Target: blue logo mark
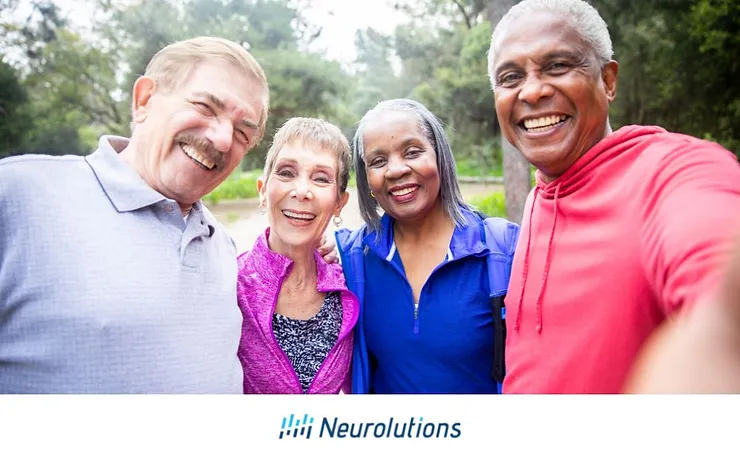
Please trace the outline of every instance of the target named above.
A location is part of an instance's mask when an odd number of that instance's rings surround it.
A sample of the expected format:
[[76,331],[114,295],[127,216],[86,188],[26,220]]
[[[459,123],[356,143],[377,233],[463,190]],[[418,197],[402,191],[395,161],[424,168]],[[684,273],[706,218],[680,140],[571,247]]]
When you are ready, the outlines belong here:
[[292,414],[288,417],[282,417],[282,423],[281,430],[279,435],[279,439],[283,439],[286,436],[296,438],[299,436],[309,439],[311,437],[312,425],[314,422],[314,418],[304,414],[303,419],[295,419],[295,415]]

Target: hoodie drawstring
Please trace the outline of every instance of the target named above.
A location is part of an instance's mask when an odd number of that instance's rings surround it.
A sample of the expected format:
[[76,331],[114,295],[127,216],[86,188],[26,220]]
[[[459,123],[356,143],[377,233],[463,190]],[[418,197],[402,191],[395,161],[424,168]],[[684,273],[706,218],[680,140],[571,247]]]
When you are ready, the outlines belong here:
[[542,304],[551,262],[551,252],[558,216],[558,200],[560,188],[560,183],[557,184],[554,196],[553,216],[554,216],[545,259],[545,265],[541,285],[537,299],[536,306],[537,325],[536,328],[540,334],[542,331]]
[[530,226],[528,230],[527,244],[524,258],[522,276],[522,280],[518,304],[516,311],[514,327],[515,331],[519,331],[522,310],[521,309],[528,273],[529,257],[532,229],[532,219],[535,203],[538,196],[539,187],[535,187],[535,191],[533,196],[532,203],[529,214],[529,222]]

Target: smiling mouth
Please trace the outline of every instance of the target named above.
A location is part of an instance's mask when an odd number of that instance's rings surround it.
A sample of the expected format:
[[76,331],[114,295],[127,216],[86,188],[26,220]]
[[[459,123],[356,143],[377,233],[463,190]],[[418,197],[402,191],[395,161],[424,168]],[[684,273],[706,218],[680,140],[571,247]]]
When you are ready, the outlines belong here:
[[209,171],[215,169],[216,163],[205,155],[197,150],[193,146],[183,143],[178,144],[183,151],[183,152],[198,165],[204,169]]
[[570,119],[570,116],[564,115],[552,115],[543,117],[525,119],[519,123],[519,126],[525,129],[529,133],[535,134],[549,131],[550,130],[563,124],[566,120]]
[[301,221],[309,222],[316,218],[316,215],[309,213],[299,213],[287,210],[282,210],[283,215],[290,219]]
[[415,191],[420,187],[418,186],[410,186],[412,187],[401,188],[403,189],[394,190],[389,192],[392,196],[396,197],[400,197],[406,195],[407,195]]

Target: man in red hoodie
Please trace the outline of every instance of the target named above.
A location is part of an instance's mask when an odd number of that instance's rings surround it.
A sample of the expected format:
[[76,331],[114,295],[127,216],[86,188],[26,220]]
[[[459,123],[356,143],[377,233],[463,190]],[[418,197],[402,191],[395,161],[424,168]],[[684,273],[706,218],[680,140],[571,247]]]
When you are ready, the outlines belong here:
[[591,5],[581,0],[525,0],[510,9],[493,31],[489,56],[489,69],[499,123],[505,136],[537,170],[535,187],[528,197],[506,301],[508,334],[504,393],[613,393],[622,391],[629,372],[648,336],[672,314],[690,309],[716,286],[722,262],[727,259],[733,231],[740,227],[740,167],[733,154],[718,145],[651,126],[627,126],[613,132],[608,119],[609,105],[616,96],[618,65],[612,58],[612,45],[605,22]]

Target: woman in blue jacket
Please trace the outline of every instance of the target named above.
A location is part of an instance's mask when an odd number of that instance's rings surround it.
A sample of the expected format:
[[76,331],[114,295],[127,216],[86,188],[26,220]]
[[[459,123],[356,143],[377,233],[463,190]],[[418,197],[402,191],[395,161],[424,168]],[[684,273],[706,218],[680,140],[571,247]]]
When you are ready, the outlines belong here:
[[337,231],[337,242],[348,286],[359,298],[361,306],[353,358],[353,393],[498,393],[503,374],[503,350],[505,333],[502,302],[507,287],[512,257],[518,235],[518,226],[499,218],[485,218],[464,202],[457,182],[455,162],[441,122],[420,103],[405,98],[381,102],[361,119],[353,141],[354,161],[361,214],[366,224],[357,231]]

